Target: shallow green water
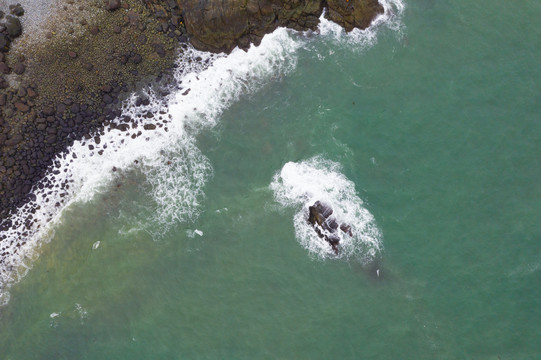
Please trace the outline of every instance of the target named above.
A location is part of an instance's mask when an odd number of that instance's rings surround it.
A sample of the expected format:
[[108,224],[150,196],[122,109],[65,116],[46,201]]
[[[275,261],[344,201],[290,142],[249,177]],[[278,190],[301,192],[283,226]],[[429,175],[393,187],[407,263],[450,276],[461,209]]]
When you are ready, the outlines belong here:
[[[147,185],[138,170],[130,171],[116,184],[90,202],[70,207],[29,274],[11,290],[11,302],[0,310],[0,359],[215,359],[294,358],[461,359],[540,359],[541,287],[541,201],[541,125],[540,110],[541,4],[533,1],[489,1],[452,3],[423,0],[408,3],[403,19],[403,37],[384,29],[376,45],[363,51],[352,51],[349,45],[319,38],[298,51],[297,69],[229,107],[215,129],[202,131],[197,144],[213,166],[214,174],[205,187],[201,215],[192,222],[178,223],[159,239],[138,228],[152,215]],[[303,161],[317,155],[340,163],[384,235],[380,278],[353,260],[313,260],[295,238],[293,224],[294,209],[279,207],[268,187],[274,174],[288,161]]]

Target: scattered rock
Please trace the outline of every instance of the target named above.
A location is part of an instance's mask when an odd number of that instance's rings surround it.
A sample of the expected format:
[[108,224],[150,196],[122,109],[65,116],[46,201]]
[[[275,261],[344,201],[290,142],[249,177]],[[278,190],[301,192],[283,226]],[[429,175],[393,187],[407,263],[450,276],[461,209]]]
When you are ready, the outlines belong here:
[[[19,144],[23,139],[22,135],[16,134],[6,141],[5,144],[7,146],[13,146]],[[11,164],[14,164],[14,160],[13,163]]]
[[154,44],[154,47],[157,54],[162,57],[166,55],[165,49],[163,45],[158,43],[159,44]]
[[14,66],[13,70],[16,74],[20,75],[24,73],[25,72],[25,68],[24,64],[20,63],[18,63]]
[[68,53],[69,57],[73,59],[77,58],[77,56],[78,56],[76,52],[72,51],[69,51]]
[[99,32],[99,28],[96,26],[91,26],[89,30],[89,32],[93,35],[97,35]]
[[23,7],[19,4],[15,4],[17,5],[10,5],[9,7],[11,14],[15,15],[19,17],[24,15],[24,11]]
[[15,38],[22,34],[22,27],[20,22],[18,18],[8,15],[4,24],[5,27],[8,33],[11,38]]
[[108,85],[103,85],[101,88],[101,90],[105,93],[110,93],[112,90],[112,86],[111,86],[107,84]]
[[[0,33],[0,51],[6,51],[9,44],[9,40],[4,33]],[[3,61],[4,61],[3,57],[2,60]]]
[[0,75],[0,89],[4,89],[8,87],[9,85],[9,84],[2,75],[1,77]]
[[[54,115],[55,111],[53,107],[49,106],[45,106],[42,110],[44,115],[49,116],[50,116]],[[52,119],[54,122],[54,117]]]
[[113,102],[113,98],[108,94],[104,94],[102,98],[103,102],[106,104],[111,104]]
[[120,0],[108,0],[106,5],[106,9],[110,11],[116,10],[116,9],[120,8],[121,4]]
[[125,131],[129,130],[129,124],[125,124],[125,123],[123,124],[118,124],[116,128],[121,131],[125,132]]
[[8,74],[12,71],[11,70],[4,62],[0,62],[0,72],[2,72],[4,74]]
[[142,56],[139,54],[135,54],[131,59],[131,60],[134,64],[138,64],[142,62]]
[[23,112],[27,112],[29,110],[29,106],[21,102],[17,102],[13,105],[20,111]]
[[37,97],[37,93],[31,88],[27,88],[27,95],[29,98],[33,98]]
[[141,35],[137,38],[137,42],[142,45],[144,45],[147,41],[147,37],[143,34]]

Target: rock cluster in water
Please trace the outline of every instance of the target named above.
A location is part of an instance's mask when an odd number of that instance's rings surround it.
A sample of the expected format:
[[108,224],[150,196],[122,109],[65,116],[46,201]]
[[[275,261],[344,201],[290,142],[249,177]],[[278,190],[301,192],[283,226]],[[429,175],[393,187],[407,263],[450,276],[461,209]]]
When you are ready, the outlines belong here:
[[308,221],[313,227],[318,236],[328,242],[335,254],[339,255],[339,249],[340,237],[338,233],[338,229],[350,236],[353,236],[350,225],[343,223],[339,225],[336,219],[333,215],[333,209],[328,205],[317,200],[313,205],[309,207],[309,214]]

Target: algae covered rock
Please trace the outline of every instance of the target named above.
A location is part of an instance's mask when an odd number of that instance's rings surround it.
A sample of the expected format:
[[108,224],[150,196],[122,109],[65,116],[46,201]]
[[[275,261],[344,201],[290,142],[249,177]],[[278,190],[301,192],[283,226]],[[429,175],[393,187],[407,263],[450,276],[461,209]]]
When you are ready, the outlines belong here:
[[384,10],[377,0],[327,0],[328,10],[326,18],[342,26],[348,32],[356,28],[364,29],[368,27],[374,18],[379,14],[383,13]]
[[367,27],[375,16],[383,11],[383,7],[375,0],[279,0],[201,0],[197,1],[189,0],[179,0],[184,16],[186,29],[194,46],[199,49],[217,52],[230,52],[234,47],[238,46],[243,49],[247,49],[251,43],[258,45],[264,35],[273,31],[280,26],[301,30],[316,29],[324,7],[328,6],[328,18],[342,25],[348,32],[355,27],[363,28]]
[[19,19],[13,16],[9,15],[8,14],[2,24],[6,29],[7,32],[11,38],[15,38],[22,34],[22,27]]

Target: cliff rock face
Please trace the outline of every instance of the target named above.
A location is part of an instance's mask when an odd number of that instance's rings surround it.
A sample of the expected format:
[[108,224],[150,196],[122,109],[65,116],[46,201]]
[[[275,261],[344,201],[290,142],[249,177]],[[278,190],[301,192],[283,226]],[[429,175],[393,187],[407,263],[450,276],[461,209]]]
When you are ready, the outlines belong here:
[[327,4],[328,12],[326,16],[329,20],[333,21],[345,28],[348,32],[356,28],[364,29],[368,27],[377,14],[383,13],[383,7],[379,4],[377,0],[327,0]]
[[327,17],[350,31],[354,28],[366,28],[377,15],[383,12],[383,7],[375,0],[177,0],[183,12],[185,25],[192,44],[198,49],[219,52],[229,52],[236,46],[246,49],[253,43],[258,45],[265,34],[273,31],[280,26],[301,30],[315,29],[319,22],[319,18],[324,8],[328,8]]

